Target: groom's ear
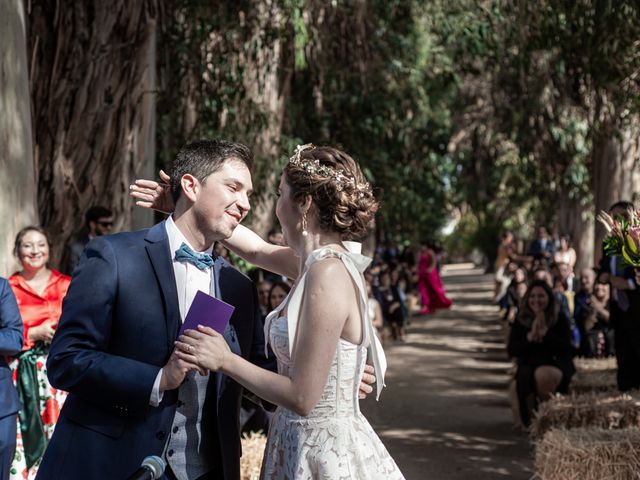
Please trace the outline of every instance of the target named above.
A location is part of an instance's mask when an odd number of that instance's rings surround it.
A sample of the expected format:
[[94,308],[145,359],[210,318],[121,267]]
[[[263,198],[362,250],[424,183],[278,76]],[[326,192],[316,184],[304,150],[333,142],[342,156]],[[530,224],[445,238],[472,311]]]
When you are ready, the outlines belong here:
[[193,203],[195,202],[197,197],[197,193],[200,187],[200,183],[197,178],[190,174],[184,174],[180,180],[180,182],[182,193],[187,199]]

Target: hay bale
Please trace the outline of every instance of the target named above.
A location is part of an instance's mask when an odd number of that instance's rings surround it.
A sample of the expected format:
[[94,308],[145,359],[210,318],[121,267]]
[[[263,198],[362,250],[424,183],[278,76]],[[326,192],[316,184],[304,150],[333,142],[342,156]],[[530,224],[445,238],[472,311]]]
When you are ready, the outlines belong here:
[[615,359],[578,359],[574,362],[576,366],[576,373],[571,381],[570,390],[577,393],[582,392],[614,392],[617,388],[617,367],[615,363]]
[[261,432],[256,433],[252,432],[248,434],[244,433],[241,439],[242,448],[241,467],[241,480],[258,480],[259,478],[267,437]]
[[565,428],[590,427],[606,429],[621,429],[629,427],[640,427],[640,392],[636,391],[624,394],[614,393],[591,392],[564,396],[558,395],[540,405],[531,425],[531,435],[534,440],[539,439],[549,430],[555,428]]
[[594,358],[574,358],[574,364],[578,372],[604,371],[617,370],[617,362],[615,357],[609,357],[605,358],[598,359]]
[[555,429],[547,432],[537,446],[535,460],[536,478],[540,480],[601,480],[605,479],[628,480],[637,480],[640,476],[640,429],[606,430],[590,428],[580,428],[571,430]]

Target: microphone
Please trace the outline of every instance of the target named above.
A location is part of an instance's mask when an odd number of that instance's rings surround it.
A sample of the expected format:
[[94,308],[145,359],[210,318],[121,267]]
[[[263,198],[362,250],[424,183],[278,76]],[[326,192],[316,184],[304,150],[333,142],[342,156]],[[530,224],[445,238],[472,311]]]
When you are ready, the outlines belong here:
[[157,480],[163,475],[166,465],[164,461],[159,456],[148,456],[143,461],[141,465],[127,480]]

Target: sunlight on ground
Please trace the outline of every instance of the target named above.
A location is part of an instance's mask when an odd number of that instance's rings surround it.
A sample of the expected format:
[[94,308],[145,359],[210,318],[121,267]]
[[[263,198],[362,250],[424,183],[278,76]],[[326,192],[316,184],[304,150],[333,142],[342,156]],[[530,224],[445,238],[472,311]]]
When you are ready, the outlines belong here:
[[529,479],[532,474],[528,440],[514,429],[507,394],[509,371],[512,365],[506,355],[503,328],[497,320],[497,307],[491,303],[494,279],[477,268],[472,271],[446,266],[443,276],[447,295],[455,302],[451,309],[438,311],[434,314],[414,317],[407,329],[407,343],[388,342],[385,347],[389,363],[386,379],[388,387],[378,402],[372,401],[363,405],[363,411],[390,450],[408,479],[455,480]]

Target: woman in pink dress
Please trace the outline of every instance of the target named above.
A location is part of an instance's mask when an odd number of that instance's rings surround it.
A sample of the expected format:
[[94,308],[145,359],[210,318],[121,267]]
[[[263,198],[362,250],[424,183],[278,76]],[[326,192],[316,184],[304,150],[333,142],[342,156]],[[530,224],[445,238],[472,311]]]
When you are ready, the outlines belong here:
[[447,298],[437,267],[437,258],[435,252],[430,244],[422,245],[418,262],[418,286],[423,304],[420,314],[426,314],[435,311],[436,309],[449,308],[452,304],[451,300]]

